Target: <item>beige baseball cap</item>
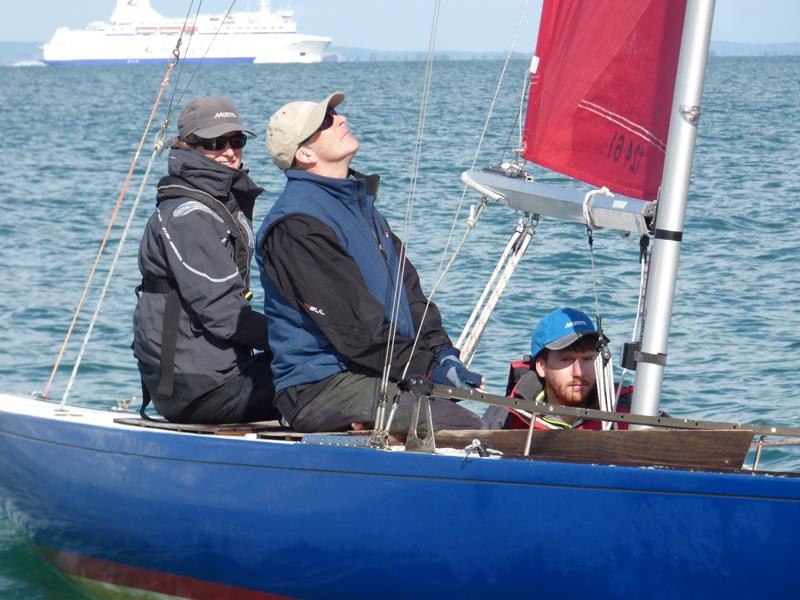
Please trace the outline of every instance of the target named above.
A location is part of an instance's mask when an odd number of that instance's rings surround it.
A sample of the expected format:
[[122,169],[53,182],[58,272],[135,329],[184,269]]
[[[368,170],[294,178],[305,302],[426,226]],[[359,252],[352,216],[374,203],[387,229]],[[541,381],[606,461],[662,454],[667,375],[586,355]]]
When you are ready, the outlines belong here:
[[267,150],[271,154],[274,164],[282,170],[290,169],[296,152],[301,143],[313,135],[322,123],[329,108],[335,107],[345,99],[344,93],[338,91],[331,94],[321,102],[296,101],[286,104],[276,111],[271,117],[268,124],[266,139]]

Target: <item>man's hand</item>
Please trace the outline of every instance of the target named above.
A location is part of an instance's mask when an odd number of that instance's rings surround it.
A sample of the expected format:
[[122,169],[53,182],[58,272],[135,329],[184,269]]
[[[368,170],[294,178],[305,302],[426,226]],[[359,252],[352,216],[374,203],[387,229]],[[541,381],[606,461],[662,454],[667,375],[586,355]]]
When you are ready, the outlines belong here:
[[483,381],[483,377],[478,373],[468,370],[464,364],[460,361],[460,351],[451,346],[447,346],[438,351],[436,358],[436,362],[433,367],[430,374],[430,380],[436,384],[452,386],[464,389],[479,387]]

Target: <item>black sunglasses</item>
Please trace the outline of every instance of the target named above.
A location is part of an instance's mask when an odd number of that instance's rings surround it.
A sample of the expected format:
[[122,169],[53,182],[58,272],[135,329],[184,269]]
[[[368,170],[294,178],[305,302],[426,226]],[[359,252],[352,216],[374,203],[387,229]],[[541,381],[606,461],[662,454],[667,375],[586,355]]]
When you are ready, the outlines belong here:
[[331,127],[334,121],[334,117],[338,114],[334,108],[329,107],[322,122],[316,131],[323,131]]
[[195,142],[194,146],[200,146],[208,151],[222,151],[226,149],[229,144],[232,149],[237,150],[242,148],[246,145],[247,139],[245,134],[240,132],[232,135],[219,137],[211,139],[199,139]]
[[309,142],[309,141],[314,135],[331,127],[334,121],[334,117],[338,114],[333,107],[329,107],[320,125],[312,134],[312,135],[302,141],[299,145],[303,145]]

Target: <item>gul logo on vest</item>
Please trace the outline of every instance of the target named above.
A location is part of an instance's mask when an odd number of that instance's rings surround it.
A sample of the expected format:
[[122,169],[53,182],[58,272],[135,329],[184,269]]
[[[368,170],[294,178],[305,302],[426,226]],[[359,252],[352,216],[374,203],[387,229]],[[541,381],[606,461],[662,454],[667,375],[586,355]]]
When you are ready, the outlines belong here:
[[232,118],[236,119],[237,117],[236,113],[228,111],[224,111],[226,112],[218,112],[214,115],[214,119],[223,118]]
[[313,306],[307,303],[304,303],[304,307],[309,311],[324,317],[326,315],[323,309]]

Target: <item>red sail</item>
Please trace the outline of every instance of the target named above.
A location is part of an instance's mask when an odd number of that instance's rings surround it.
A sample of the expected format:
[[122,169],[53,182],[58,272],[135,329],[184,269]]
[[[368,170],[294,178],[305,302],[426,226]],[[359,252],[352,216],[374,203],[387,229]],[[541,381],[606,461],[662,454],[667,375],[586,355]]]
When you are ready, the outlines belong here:
[[656,199],[661,182],[686,1],[681,0],[545,0],[537,44],[538,67],[532,75],[524,136],[524,158],[548,168],[628,196],[644,199]]

